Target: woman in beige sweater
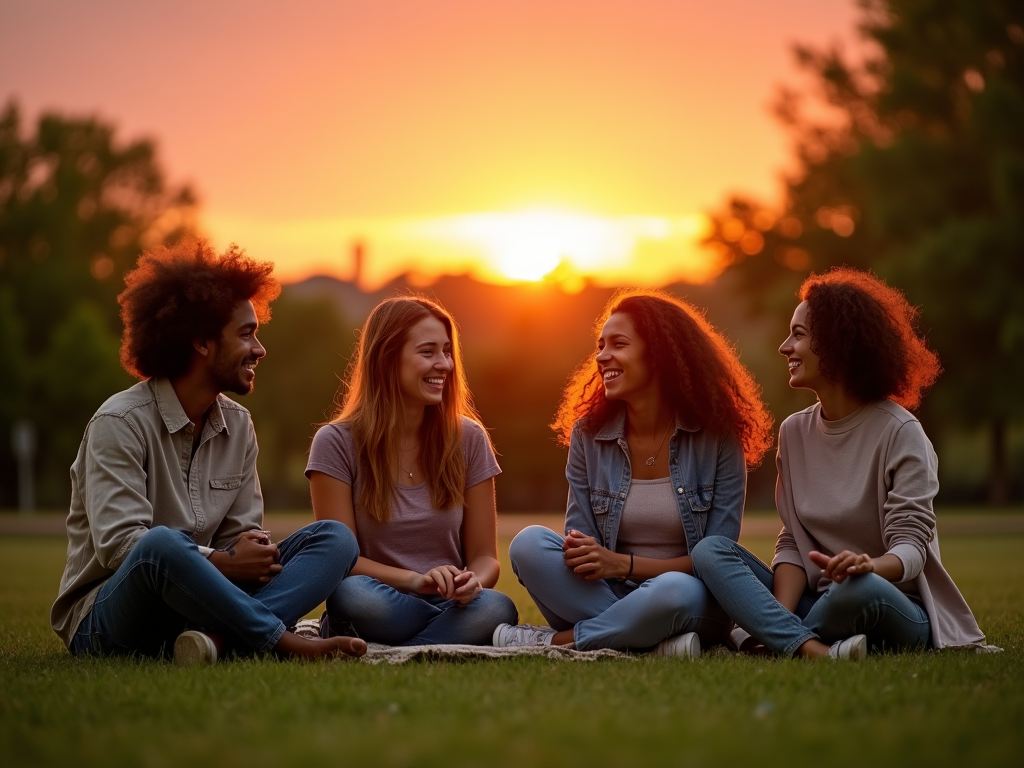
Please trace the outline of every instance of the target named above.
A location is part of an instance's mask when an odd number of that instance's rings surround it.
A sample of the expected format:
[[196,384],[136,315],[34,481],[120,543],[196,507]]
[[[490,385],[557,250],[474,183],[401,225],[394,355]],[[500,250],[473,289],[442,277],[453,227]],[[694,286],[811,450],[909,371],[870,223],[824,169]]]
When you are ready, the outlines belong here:
[[818,403],[787,418],[780,428],[776,501],[782,524],[771,569],[734,542],[716,536],[703,539],[692,552],[694,570],[741,629],[741,647],[762,645],[782,656],[861,658],[869,651],[896,651],[984,644],[984,637],[963,597],[941,564],[932,502],[938,490],[936,455],[918,420],[910,413],[940,372],[939,360],[915,331],[916,311],[901,294],[870,275],[845,268],[808,278],[801,287],[789,334],[779,350],[788,360],[790,387],[814,390]]

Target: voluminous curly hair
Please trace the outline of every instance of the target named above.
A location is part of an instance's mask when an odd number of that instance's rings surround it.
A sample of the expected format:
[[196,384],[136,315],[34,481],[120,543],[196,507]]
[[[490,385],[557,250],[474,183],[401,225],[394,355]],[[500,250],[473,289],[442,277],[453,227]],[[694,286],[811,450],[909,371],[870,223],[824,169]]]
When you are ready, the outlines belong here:
[[[626,313],[646,345],[648,363],[666,401],[684,421],[719,434],[736,436],[742,447],[748,468],[757,466],[773,442],[772,419],[760,396],[760,389],[725,338],[718,333],[695,307],[662,291],[633,289],[615,294],[594,326],[597,334],[611,314]],[[557,433],[559,444],[568,445],[573,426],[578,420],[585,431],[596,432],[622,407],[621,403],[607,400],[595,357],[591,356],[578,367],[565,390],[552,428]]]
[[126,287],[118,296],[124,328],[120,354],[122,366],[137,378],[163,377],[174,378],[187,372],[193,351],[193,342],[219,338],[239,302],[251,300],[260,323],[270,320],[270,303],[280,294],[280,285],[272,275],[273,263],[251,260],[234,243],[219,257],[206,240],[189,237],[169,246],[161,246],[141,255],[135,268],[125,275]]
[[909,303],[901,292],[889,286],[872,274],[848,268],[836,268],[826,273],[808,277],[798,290],[798,297],[807,303],[807,318],[813,352],[818,356],[820,373],[825,379],[839,384],[852,396],[864,402],[872,402],[888,398],[911,410],[917,408],[925,391],[935,382],[941,372],[940,362],[918,331],[918,310]]

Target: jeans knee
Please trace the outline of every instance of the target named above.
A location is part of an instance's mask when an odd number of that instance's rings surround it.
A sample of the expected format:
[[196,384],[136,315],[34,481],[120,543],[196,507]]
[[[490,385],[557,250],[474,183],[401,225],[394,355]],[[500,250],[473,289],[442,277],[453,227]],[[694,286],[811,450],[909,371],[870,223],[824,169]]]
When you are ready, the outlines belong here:
[[138,540],[131,552],[138,557],[152,559],[172,557],[187,553],[197,547],[189,536],[185,533],[162,526],[155,526],[144,533]]
[[502,623],[513,624],[518,624],[518,611],[513,600],[503,593],[492,589],[483,589],[473,603],[480,603],[479,610],[486,615],[486,622],[495,626]]
[[828,591],[830,603],[840,610],[849,611],[861,608],[880,597],[882,591],[891,585],[886,580],[874,573],[849,576],[842,583],[834,583],[829,586]]
[[523,529],[514,537],[509,547],[509,556],[515,573],[519,577],[521,568],[530,569],[549,551],[557,550],[560,554],[563,538],[550,529],[543,526],[533,525]]
[[348,563],[345,573],[347,575],[359,557],[359,547],[355,536],[345,524],[335,520],[323,520],[316,523],[317,527],[316,534],[328,541],[330,545],[341,561]]
[[359,575],[344,577],[330,597],[329,611],[339,612],[351,620],[373,621],[378,619],[385,620],[390,616],[391,604],[388,599],[388,591],[393,589],[371,577]]
[[704,538],[695,545],[690,553],[694,571],[699,576],[701,568],[711,568],[716,560],[734,551],[736,543],[727,537],[719,535],[712,535]]
[[457,642],[478,645],[486,645],[490,643],[494,631],[500,623],[518,624],[518,612],[513,602],[507,595],[492,589],[483,589],[475,599],[464,608],[457,606],[448,607],[447,611],[464,611],[459,633],[462,637]]
[[660,575],[643,583],[640,588],[648,592],[647,597],[653,609],[660,613],[669,614],[682,613],[686,615],[702,615],[711,597],[706,587],[696,578],[680,572],[668,572]]

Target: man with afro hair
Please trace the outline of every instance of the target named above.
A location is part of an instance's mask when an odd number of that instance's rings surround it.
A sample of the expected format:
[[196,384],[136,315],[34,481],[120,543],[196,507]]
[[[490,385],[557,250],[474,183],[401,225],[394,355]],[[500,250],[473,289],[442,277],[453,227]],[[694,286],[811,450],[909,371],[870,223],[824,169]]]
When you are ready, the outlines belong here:
[[248,394],[252,390],[257,364],[267,353],[256,335],[280,289],[269,263],[254,261],[234,245],[218,256],[204,240],[187,239],[143,254],[119,297],[124,328],[121,353],[123,367],[142,381],[107,400],[90,421],[71,469],[72,499],[68,521],[68,561],[51,615],[52,626],[73,654],[170,656],[178,663],[214,662],[227,648],[242,653],[274,653],[284,657],[357,656],[366,652],[366,642],[352,638],[308,639],[289,631],[301,617],[331,596],[358,558],[354,535],[336,520],[311,523],[276,545],[262,528],[263,504],[256,468],[257,444],[250,414],[222,393]]

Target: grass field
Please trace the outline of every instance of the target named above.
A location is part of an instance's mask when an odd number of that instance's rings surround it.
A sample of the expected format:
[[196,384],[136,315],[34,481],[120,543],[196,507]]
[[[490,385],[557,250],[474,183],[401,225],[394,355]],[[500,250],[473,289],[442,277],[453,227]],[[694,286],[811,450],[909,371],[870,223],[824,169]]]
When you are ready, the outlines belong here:
[[[998,656],[955,653],[873,657],[859,665],[711,655],[696,661],[642,658],[573,664],[536,658],[464,663],[418,663],[396,667],[347,662],[285,663],[269,660],[234,661],[207,668],[180,669],[166,663],[125,660],[72,660],[48,627],[47,614],[63,567],[64,541],[56,537],[0,537],[0,764],[4,766],[210,766],[317,765],[454,766],[836,765],[841,762],[872,766],[1020,766],[1024,758],[1024,534],[943,536],[943,558],[992,641],[1007,650]],[[513,596],[526,620],[539,617],[506,565],[500,587]],[[766,558],[773,544],[766,537],[743,542]]]

